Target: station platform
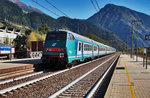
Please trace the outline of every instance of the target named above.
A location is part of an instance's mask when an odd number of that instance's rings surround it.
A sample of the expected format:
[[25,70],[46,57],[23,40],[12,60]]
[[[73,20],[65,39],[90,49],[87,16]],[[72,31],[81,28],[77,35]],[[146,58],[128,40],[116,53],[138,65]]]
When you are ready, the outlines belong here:
[[145,65],[143,68],[143,60],[142,58],[138,58],[138,63],[135,58],[134,56],[134,60],[129,57],[131,56],[127,55],[121,55],[119,59],[113,74],[110,82],[106,92],[105,94],[105,98],[150,98],[150,65],[148,62],[148,67],[149,68],[145,69]]
[[5,74],[5,73],[17,71],[22,70],[33,68],[34,68],[34,65],[37,64],[41,63],[41,60],[37,58],[27,58],[25,59],[20,59],[6,60],[1,60],[0,63],[0,74]]

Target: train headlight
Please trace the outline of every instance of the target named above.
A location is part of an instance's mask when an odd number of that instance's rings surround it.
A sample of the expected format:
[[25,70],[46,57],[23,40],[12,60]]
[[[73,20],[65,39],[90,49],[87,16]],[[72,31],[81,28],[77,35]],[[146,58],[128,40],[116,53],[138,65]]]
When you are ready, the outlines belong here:
[[60,58],[62,58],[64,57],[64,53],[60,53],[59,57],[60,55]]
[[49,49],[50,48],[46,47],[45,46],[44,51],[49,51]]

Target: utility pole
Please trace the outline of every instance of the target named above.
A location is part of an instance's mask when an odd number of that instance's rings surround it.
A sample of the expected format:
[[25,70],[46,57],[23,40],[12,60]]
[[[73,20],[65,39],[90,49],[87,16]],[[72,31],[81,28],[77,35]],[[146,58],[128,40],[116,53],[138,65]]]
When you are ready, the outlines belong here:
[[128,54],[128,37],[126,40],[126,54]]
[[132,40],[131,52],[131,58],[133,58],[133,19],[132,21],[132,38],[131,42]]
[[136,61],[138,61],[138,38],[136,38],[137,44],[137,50],[136,57]]
[[126,47],[127,51],[126,49],[127,54],[127,56],[129,51],[128,50],[128,46],[129,34],[127,34],[126,41]]
[[36,48],[38,54],[38,26],[37,28],[37,44],[36,42],[37,47]]
[[131,54],[131,58],[133,58],[133,51],[134,53],[133,48],[133,39],[134,27],[133,27],[135,22],[143,22],[140,20],[132,20],[132,41]]

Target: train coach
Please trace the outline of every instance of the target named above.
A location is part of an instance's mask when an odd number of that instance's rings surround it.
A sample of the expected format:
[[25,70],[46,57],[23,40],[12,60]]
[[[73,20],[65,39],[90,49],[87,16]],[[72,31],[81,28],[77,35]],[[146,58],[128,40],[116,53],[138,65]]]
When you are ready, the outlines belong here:
[[79,62],[87,60],[93,59],[100,56],[110,54],[116,52],[116,49],[113,48],[103,44],[95,41],[88,38],[75,33],[67,30],[60,30],[56,31],[50,31],[47,33],[44,45],[42,54],[42,58],[41,58],[43,63],[48,63],[54,65],[70,66],[71,64],[75,62]]

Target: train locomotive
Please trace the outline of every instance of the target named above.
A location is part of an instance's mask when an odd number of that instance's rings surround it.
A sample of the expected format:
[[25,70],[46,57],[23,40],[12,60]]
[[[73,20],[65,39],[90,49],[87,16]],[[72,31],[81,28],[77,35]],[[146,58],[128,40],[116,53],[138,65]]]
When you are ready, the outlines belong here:
[[43,63],[48,63],[52,65],[57,65],[66,66],[70,65],[74,62],[79,62],[88,60],[93,59],[100,56],[110,54],[116,52],[116,49],[113,48],[103,44],[95,41],[88,38],[75,33],[67,30],[59,30],[57,31],[50,31],[47,33],[44,45],[42,54],[42,58],[41,58]]

